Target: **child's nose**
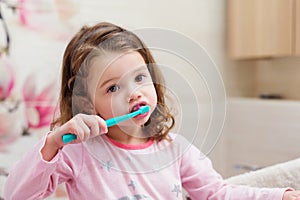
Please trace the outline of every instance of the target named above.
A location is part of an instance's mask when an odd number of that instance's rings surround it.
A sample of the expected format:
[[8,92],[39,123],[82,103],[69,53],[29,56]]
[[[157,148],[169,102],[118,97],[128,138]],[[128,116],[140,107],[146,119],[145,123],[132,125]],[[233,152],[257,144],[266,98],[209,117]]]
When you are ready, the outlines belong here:
[[140,98],[141,98],[142,95],[140,91],[139,90],[136,90],[132,91],[129,95],[128,100],[129,98],[129,103],[137,100]]

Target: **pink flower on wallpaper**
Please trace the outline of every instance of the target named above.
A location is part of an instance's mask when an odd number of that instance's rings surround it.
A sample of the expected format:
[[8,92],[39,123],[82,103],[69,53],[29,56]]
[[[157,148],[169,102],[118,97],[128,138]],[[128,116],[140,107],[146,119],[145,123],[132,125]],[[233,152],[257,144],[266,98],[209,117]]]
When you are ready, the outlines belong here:
[[26,79],[23,88],[23,99],[25,103],[26,108],[25,108],[27,124],[28,124],[28,128],[41,128],[50,125],[53,119],[54,114],[56,107],[57,97],[56,93],[58,89],[55,87],[55,83],[51,82],[39,92],[38,91],[37,85],[33,74]]
[[0,76],[1,74],[0,83],[0,101],[2,101],[8,98],[10,95],[15,83],[15,78],[13,68],[8,59],[6,56],[0,56]]
[[14,141],[22,135],[23,129],[26,125],[24,119],[24,109],[22,108],[21,101],[12,95],[12,91],[15,85],[15,76],[13,68],[8,58],[3,54],[0,58],[0,151],[5,150],[6,145],[7,145]]
[[17,139],[22,136],[23,131],[26,126],[25,118],[24,107],[19,101],[15,101],[9,100],[11,101],[4,101],[0,102],[0,152],[5,150],[5,147],[13,142]]
[[73,27],[71,22],[72,18],[76,15],[79,9],[76,3],[74,3],[74,0],[19,0],[19,16],[21,24],[39,33],[58,39],[65,39],[69,37],[72,32]]

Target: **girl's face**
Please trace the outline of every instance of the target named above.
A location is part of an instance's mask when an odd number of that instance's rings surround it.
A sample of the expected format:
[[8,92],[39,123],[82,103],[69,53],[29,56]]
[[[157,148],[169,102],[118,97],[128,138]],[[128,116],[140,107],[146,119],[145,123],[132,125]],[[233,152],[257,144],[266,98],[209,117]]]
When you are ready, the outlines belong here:
[[91,69],[98,70],[95,74],[92,70],[92,76],[99,75],[95,91],[95,110],[102,118],[106,119],[130,113],[137,110],[142,106],[149,105],[151,110],[147,113],[139,115],[131,120],[126,121],[119,124],[121,126],[129,126],[136,125],[141,126],[147,122],[157,103],[157,96],[155,88],[153,84],[151,76],[145,63],[142,56],[138,52],[135,51],[123,54],[112,54],[106,62],[100,61],[96,59]]

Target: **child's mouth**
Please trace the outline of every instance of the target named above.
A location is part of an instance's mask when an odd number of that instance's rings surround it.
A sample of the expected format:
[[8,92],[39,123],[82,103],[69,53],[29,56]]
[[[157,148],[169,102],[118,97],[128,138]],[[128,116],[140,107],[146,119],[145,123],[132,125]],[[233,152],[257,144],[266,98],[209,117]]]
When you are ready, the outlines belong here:
[[138,104],[134,106],[133,107],[130,112],[131,113],[136,111],[140,109],[142,107],[147,105],[145,103],[141,103],[139,104]]

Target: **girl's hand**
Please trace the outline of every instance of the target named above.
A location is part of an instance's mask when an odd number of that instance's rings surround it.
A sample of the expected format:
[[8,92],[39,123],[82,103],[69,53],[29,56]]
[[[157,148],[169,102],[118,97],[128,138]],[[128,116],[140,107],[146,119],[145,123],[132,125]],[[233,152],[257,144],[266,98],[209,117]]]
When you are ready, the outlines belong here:
[[289,190],[285,192],[283,196],[282,200],[300,200],[300,191],[293,191]]
[[81,143],[79,142],[85,141],[90,138],[96,137],[100,134],[107,133],[108,129],[105,120],[100,117],[95,115],[78,114],[61,126],[57,128],[52,132],[48,134],[45,144],[41,151],[43,156],[44,160],[50,161],[54,157],[60,148],[61,148],[65,145],[62,140],[62,135],[69,133],[77,135],[77,139],[67,144]]
[[77,114],[71,119],[60,127],[56,128],[53,132],[52,134],[56,136],[53,138],[55,142],[59,148],[63,147],[65,145],[62,140],[62,136],[65,134],[69,133],[77,135],[77,139],[67,144],[78,143],[84,141],[88,140],[87,139],[95,137],[102,133],[106,133],[107,132],[107,128],[106,123],[102,118],[96,115]]

